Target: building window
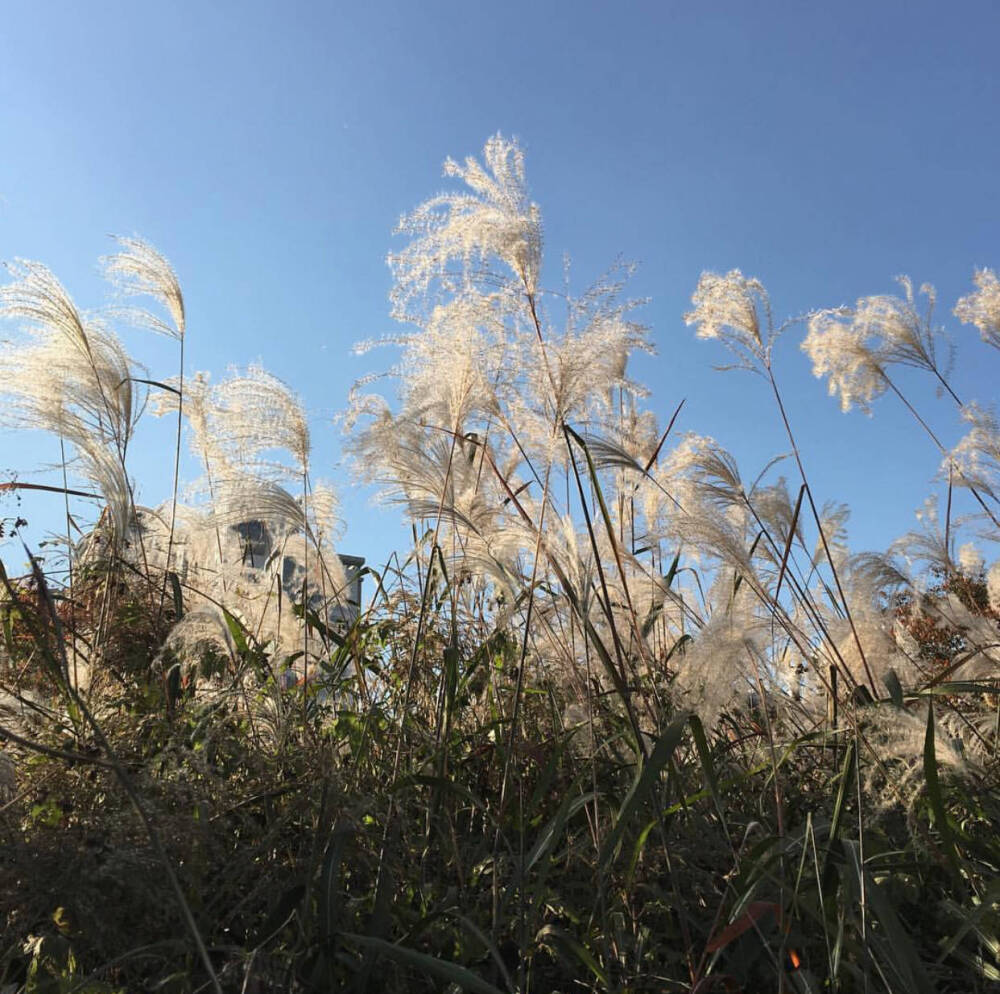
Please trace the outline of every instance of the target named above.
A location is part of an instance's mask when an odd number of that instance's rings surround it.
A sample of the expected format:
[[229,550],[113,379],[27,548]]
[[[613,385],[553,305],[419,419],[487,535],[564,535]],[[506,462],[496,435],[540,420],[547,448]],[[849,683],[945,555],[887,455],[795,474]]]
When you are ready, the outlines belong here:
[[233,525],[233,531],[239,536],[242,564],[257,568],[262,568],[266,562],[270,552],[270,538],[267,527],[262,521],[252,520]]

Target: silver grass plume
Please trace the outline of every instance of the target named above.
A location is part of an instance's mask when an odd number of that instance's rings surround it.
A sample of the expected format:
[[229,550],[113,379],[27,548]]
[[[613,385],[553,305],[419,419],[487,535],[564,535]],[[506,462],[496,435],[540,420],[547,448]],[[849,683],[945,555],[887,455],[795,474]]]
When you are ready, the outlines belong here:
[[0,351],[0,388],[9,401],[4,410],[8,423],[52,432],[71,446],[79,472],[100,490],[108,503],[103,535],[118,552],[131,529],[133,501],[125,466],[126,451],[139,413],[133,388],[133,362],[117,337],[98,320],[83,317],[57,278],[40,263],[20,261],[8,267],[16,280],[0,288],[0,317],[24,321],[27,341],[7,342]]
[[[228,379],[213,385],[205,373],[197,373],[186,382],[182,408],[190,431],[190,447],[211,476],[237,475],[249,472],[278,479],[289,476],[300,478],[308,469],[310,450],[310,434],[304,409],[293,391],[279,379],[258,366],[251,366],[244,371],[232,370]],[[154,392],[152,410],[157,417],[176,413],[180,398],[172,390]],[[281,449],[292,456],[291,466],[277,458]],[[176,381],[170,380],[166,385],[174,388]]]
[[908,365],[934,373],[945,372],[939,364],[937,351],[945,333],[932,324],[937,293],[929,283],[922,284],[919,292],[927,298],[926,314],[921,315],[917,306],[912,281],[904,274],[896,279],[903,290],[903,296],[879,295],[862,298],[857,302],[852,315],[854,324],[862,334],[878,342],[878,353],[881,362]]
[[[450,453],[457,446],[475,465],[476,478],[512,477],[518,472],[540,483],[556,458],[564,459],[563,420],[603,427],[612,411],[615,392],[638,396],[643,391],[624,374],[630,350],[648,347],[645,329],[628,319],[630,304],[617,301],[624,280],[608,277],[569,307],[569,318],[563,331],[553,330],[539,301],[537,276],[540,265],[541,239],[538,208],[527,201],[522,154],[516,144],[497,137],[487,142],[482,165],[470,158],[463,167],[449,162],[446,173],[465,182],[467,191],[435,197],[403,220],[400,228],[413,236],[409,246],[390,260],[396,279],[395,316],[415,322],[419,332],[391,340],[404,349],[402,359],[392,372],[400,380],[398,414],[381,398],[355,389],[348,421],[352,428],[365,419],[352,444],[361,471],[431,502],[436,497],[419,478],[426,471],[422,456],[439,438]],[[496,492],[489,499],[507,506],[506,497]],[[508,505],[504,517],[514,517],[514,509]],[[476,447],[488,439],[488,451]],[[408,308],[419,297],[423,306]]]
[[708,729],[714,727],[722,713],[731,708],[743,706],[756,691],[759,679],[766,689],[777,689],[766,661],[770,631],[766,620],[758,616],[749,597],[742,593],[734,600],[730,598],[731,585],[724,582],[713,588],[709,598],[717,605],[709,619],[682,653],[672,661],[675,673],[672,689],[679,706],[690,707],[699,714]]
[[173,378],[164,381],[169,390],[156,390],[151,393],[150,412],[157,417],[177,415],[183,398],[183,415],[187,422],[189,431],[189,446],[192,452],[210,474],[212,465],[225,465],[223,441],[216,432],[213,386],[206,372],[198,372],[185,380],[182,399],[179,379]]
[[945,339],[943,330],[932,323],[936,294],[931,284],[923,284],[919,290],[927,299],[927,308],[923,315],[918,308],[912,281],[905,275],[897,278],[904,296],[878,295],[859,299],[853,308],[838,308],[816,312],[809,318],[808,333],[800,346],[812,359],[814,375],[818,378],[828,377],[830,396],[839,396],[842,410],[847,413],[854,404],[869,415],[871,402],[883,393],[889,385],[884,369],[892,364],[911,366],[931,372],[947,390],[946,378],[951,360],[951,352],[943,365],[937,354]]
[[178,278],[168,260],[151,245],[141,239],[118,237],[117,241],[124,251],[103,260],[106,276],[124,297],[147,296],[152,298],[164,308],[168,316],[166,320],[144,308],[127,308],[124,314],[132,323],[179,341],[179,371],[176,390],[177,408],[172,495],[172,500],[165,558],[163,565],[164,584],[161,596],[161,609],[166,590],[167,574],[172,564],[172,550],[177,515],[183,421],[185,332],[186,324],[184,301]]
[[953,664],[958,679],[996,679],[1000,670],[1000,630],[995,619],[988,616],[973,613],[953,592],[941,597],[925,597],[920,604],[926,614],[935,619],[948,631],[959,634],[964,644],[964,649]]
[[811,359],[813,375],[819,379],[828,378],[829,396],[839,397],[841,410],[846,413],[855,405],[870,416],[872,401],[884,393],[888,385],[877,356],[868,342],[864,330],[843,319],[850,313],[843,309],[816,312],[809,318],[808,332],[800,346]]
[[919,571],[915,567],[922,563],[928,568],[948,575],[955,567],[948,535],[940,523],[936,497],[929,497],[916,513],[918,527],[902,535],[892,543],[889,549],[890,555],[903,557],[914,575]]
[[[90,436],[85,435],[73,439],[77,452],[76,468],[81,476],[96,486],[105,499],[107,517],[104,521],[111,526],[111,534],[115,540],[126,540],[133,533],[132,524],[134,513],[130,483],[121,462],[116,453]],[[141,536],[136,535],[137,540],[141,543]]]
[[137,418],[131,380],[132,361],[116,336],[96,319],[85,319],[54,275],[39,263],[20,261],[7,267],[16,280],[0,288],[0,318],[24,320],[26,332],[35,345],[9,342],[3,350],[6,389],[15,399],[13,417],[24,416],[24,426],[51,430],[66,411],[75,411],[87,427],[124,450]]
[[124,251],[102,259],[106,276],[123,296],[150,296],[164,307],[169,317],[169,323],[143,309],[127,309],[124,314],[138,324],[156,332],[178,340],[183,339],[186,328],[184,301],[178,278],[168,260],[146,241],[136,238],[113,236]]
[[[851,513],[848,505],[834,501],[826,501],[823,506],[820,515],[820,525],[822,533],[826,536],[827,546],[834,561],[832,565],[839,571],[847,565],[849,556],[847,524]],[[822,539],[817,535],[811,557],[811,565],[816,568],[827,558]]]
[[996,348],[1000,348],[1000,280],[994,271],[986,268],[976,271],[973,277],[976,291],[960,299],[954,310],[955,315],[964,323],[971,324],[978,328],[984,342]]
[[310,488],[307,512],[308,523],[315,540],[317,551],[326,556],[334,556],[334,543],[342,531],[343,523],[339,515],[339,502],[334,488],[329,483],[319,482]]
[[972,487],[996,500],[1000,489],[1000,424],[994,411],[972,402],[963,406],[961,413],[963,419],[970,427],[966,434],[953,449],[941,468],[940,475],[946,478],[953,467],[959,471],[952,476],[954,484],[966,487]]
[[[504,295],[463,292],[434,306],[426,320],[420,320],[418,332],[356,345],[355,352],[364,353],[376,345],[396,345],[404,348],[401,360],[387,375],[397,377],[400,383],[401,417],[449,429],[461,430],[468,421],[494,415],[499,405],[498,395],[517,367],[506,321],[510,302]],[[370,413],[375,397],[361,392],[370,379],[356,383],[352,393],[352,424],[360,415]]]
[[[892,612],[887,612],[880,599],[880,588],[867,582],[869,573],[850,574],[846,589],[853,627],[837,612],[823,609],[825,633],[815,648],[816,661],[822,661],[824,670],[834,665],[847,671],[855,684],[866,685],[868,671],[873,675],[879,688],[884,688],[890,671],[894,672],[904,687],[916,689],[924,679],[918,655],[899,632]],[[857,642],[864,651],[863,658]]]
[[282,448],[292,455],[294,473],[300,475],[308,470],[310,447],[310,434],[305,413],[300,401],[286,384],[259,366],[250,366],[243,372],[234,371],[230,377],[212,389],[208,420],[229,465],[249,466],[283,475],[289,469],[274,460],[265,460],[265,453]]
[[[439,194],[400,220],[398,231],[414,235],[414,240],[403,251],[388,258],[397,283],[393,297],[398,315],[402,316],[410,299],[423,293],[435,279],[457,278],[456,286],[464,284],[474,266],[496,257],[531,293],[537,288],[541,262],[541,225],[539,208],[528,200],[524,171],[524,154],[517,143],[497,135],[487,141],[481,163],[469,156],[462,165],[450,159],[445,161],[444,175],[462,180],[469,192]],[[453,262],[461,266],[458,274],[448,273]]]
[[88,348],[84,356],[61,337],[39,336],[35,344],[11,343],[0,353],[0,367],[3,373],[3,390],[10,402],[3,414],[4,421],[18,427],[64,433],[69,441],[87,435],[121,449],[130,439],[138,414],[132,383],[133,363],[117,338],[100,326],[91,323]]
[[778,332],[773,329],[769,297],[759,279],[745,277],[740,271],[734,269],[724,275],[706,271],[702,274],[692,297],[693,309],[684,315],[686,324],[696,326],[696,337],[707,339],[718,339],[735,355],[737,362],[731,368],[741,368],[757,372],[769,364],[771,351]]
[[278,483],[248,474],[233,473],[217,480],[211,511],[216,523],[227,527],[256,518],[271,523],[279,532],[288,533],[306,529],[308,525],[301,501]]
[[567,421],[584,425],[602,425],[607,414],[613,411],[616,392],[621,391],[634,398],[644,396],[647,391],[627,376],[626,369],[630,355],[637,350],[653,352],[645,327],[627,320],[622,310],[600,308],[579,328],[571,324],[561,332],[547,334],[545,342],[546,362],[530,363],[526,370],[523,398],[545,425],[560,424]]
[[[866,764],[867,796],[882,800],[881,813],[897,804],[907,809],[913,806],[923,792],[926,784],[924,772],[924,750],[928,724],[927,705],[914,708],[879,706],[866,716],[864,734],[867,741],[880,758],[882,762]],[[937,712],[934,719],[935,757],[939,775],[951,779],[968,779],[974,775],[974,769],[965,756],[962,741],[943,713]],[[891,790],[886,783],[885,777],[891,777]],[[877,808],[872,814],[880,813]]]
[[161,659],[167,650],[181,661],[195,662],[207,651],[218,652],[229,658],[235,654],[232,639],[228,626],[219,608],[213,605],[205,604],[189,611],[171,628],[161,650]]

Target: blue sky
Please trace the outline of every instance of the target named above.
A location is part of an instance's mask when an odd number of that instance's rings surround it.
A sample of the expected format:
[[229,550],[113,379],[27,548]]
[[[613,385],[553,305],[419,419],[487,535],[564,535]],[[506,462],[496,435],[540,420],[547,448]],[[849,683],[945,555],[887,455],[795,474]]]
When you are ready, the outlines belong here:
[[[375,511],[342,470],[336,415],[354,378],[391,362],[392,354],[350,355],[352,342],[390,332],[386,256],[397,217],[442,187],[441,161],[478,152],[493,132],[518,136],[526,149],[530,185],[545,220],[549,281],[560,284],[565,251],[581,288],[620,255],[640,263],[633,294],[653,298],[643,312],[660,353],[635,365],[663,418],[686,397],[680,428],[712,435],[735,452],[747,478],[786,446],[772,400],[752,376],[711,371],[725,356],[711,343],[697,342],[681,320],[701,270],[739,268],[764,280],[779,318],[892,290],[899,272],[938,286],[941,315],[959,347],[955,381],[960,394],[992,403],[998,365],[949,314],[976,266],[1000,267],[998,7],[995,3],[555,3],[206,3],[36,2],[8,6],[0,35],[0,257],[41,259],[61,277],[83,308],[101,304],[96,259],[110,250],[107,233],[140,234],[170,256],[186,289],[189,366],[221,377],[228,365],[259,361],[299,390],[314,420],[317,470],[340,485],[347,530],[342,549],[378,560],[406,539],[394,512]],[[851,503],[853,546],[875,547],[910,527],[940,459],[898,405],[884,397],[872,418],[843,414],[811,375],[794,329],[778,350],[777,370],[818,496]],[[169,434],[151,433],[133,462],[143,503],[164,499],[169,489]],[[1,433],[0,470],[29,471],[57,455],[52,441]],[[908,393],[950,442],[959,436],[953,412],[920,377],[906,379]],[[176,364],[169,342],[136,337],[128,339],[155,377],[169,375]],[[33,544],[58,523],[57,497],[23,503]]]

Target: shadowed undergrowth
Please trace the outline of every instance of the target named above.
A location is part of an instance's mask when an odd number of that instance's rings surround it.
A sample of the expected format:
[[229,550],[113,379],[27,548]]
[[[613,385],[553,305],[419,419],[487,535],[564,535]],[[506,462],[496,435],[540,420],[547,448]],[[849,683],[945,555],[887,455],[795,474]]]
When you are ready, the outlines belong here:
[[[258,683],[248,702],[231,687],[203,700],[187,692],[172,700],[162,681],[126,678],[95,714],[101,737],[69,710],[60,720],[24,715],[18,724],[35,745],[19,753],[17,777],[3,809],[4,857],[0,880],[6,914],[4,981],[31,990],[194,990],[210,982],[163,866],[173,868],[219,986],[225,990],[443,990],[570,990],[797,989],[990,990],[997,893],[996,797],[987,778],[949,779],[935,753],[942,746],[924,729],[920,788],[895,801],[892,785],[913,772],[878,749],[884,717],[901,707],[892,697],[854,709],[855,732],[819,728],[803,735],[753,705],[726,713],[711,738],[694,714],[664,714],[641,762],[620,707],[595,695],[593,720],[567,728],[563,687],[535,678],[525,681],[521,720],[530,731],[508,751],[515,646],[495,638],[463,654],[453,675],[437,654],[418,663],[435,685],[412,689],[406,723],[399,723],[402,674],[382,670],[378,697],[361,709],[330,704],[349,689],[331,670],[304,690]],[[357,651],[383,651],[398,636],[384,623],[355,629]],[[973,689],[943,688],[936,708],[975,709]],[[412,701],[444,693],[444,721]],[[261,664],[250,640],[237,662],[251,672]],[[923,705],[909,697],[901,703],[909,716]]]

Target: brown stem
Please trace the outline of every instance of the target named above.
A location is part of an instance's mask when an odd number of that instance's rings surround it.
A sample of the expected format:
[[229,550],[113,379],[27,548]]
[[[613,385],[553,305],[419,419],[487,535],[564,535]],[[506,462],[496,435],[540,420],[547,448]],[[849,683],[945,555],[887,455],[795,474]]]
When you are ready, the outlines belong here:
[[845,594],[842,587],[838,572],[833,560],[824,528],[813,498],[804,467],[776,381],[769,360],[765,367],[793,453],[800,473],[828,563],[844,608],[861,661],[874,696],[879,697],[878,688],[870,668]]

